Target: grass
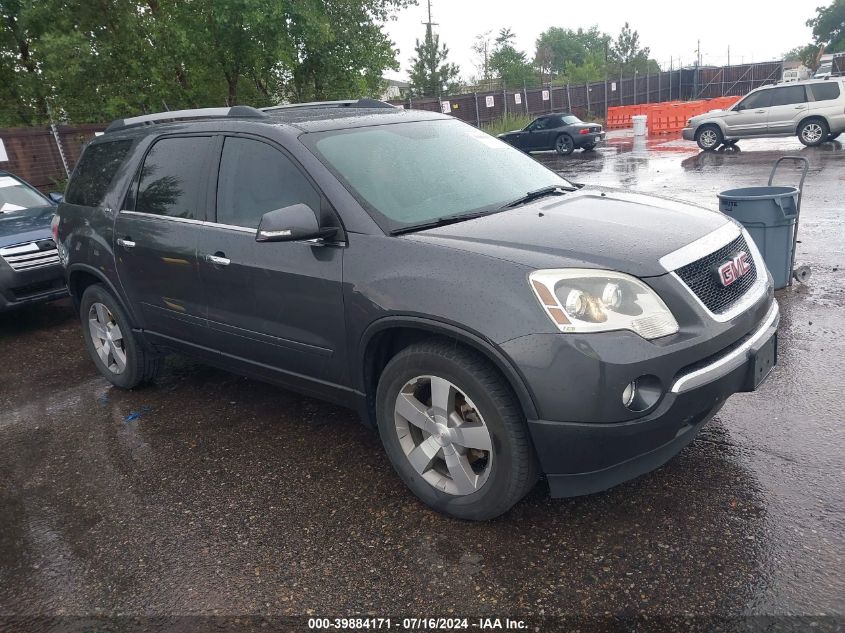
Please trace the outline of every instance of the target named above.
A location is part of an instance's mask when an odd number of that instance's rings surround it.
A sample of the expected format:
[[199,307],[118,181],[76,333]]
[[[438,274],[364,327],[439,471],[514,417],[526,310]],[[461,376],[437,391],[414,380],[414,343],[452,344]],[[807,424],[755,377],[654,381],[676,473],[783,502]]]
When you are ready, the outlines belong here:
[[535,116],[522,114],[518,115],[509,114],[489,123],[482,124],[481,129],[486,132],[494,136],[502,133],[524,128],[533,120],[537,117]]

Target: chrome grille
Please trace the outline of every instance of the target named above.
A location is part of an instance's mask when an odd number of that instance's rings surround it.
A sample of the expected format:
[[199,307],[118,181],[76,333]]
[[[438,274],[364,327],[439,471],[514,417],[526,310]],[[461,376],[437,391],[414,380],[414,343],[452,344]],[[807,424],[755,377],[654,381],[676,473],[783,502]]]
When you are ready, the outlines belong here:
[[56,245],[52,239],[45,239],[14,245],[0,249],[0,256],[14,271],[23,271],[58,264],[59,259]]
[[[719,314],[727,312],[746,292],[750,290],[757,278],[757,266],[752,254],[743,236],[741,235],[725,246],[698,260],[680,268],[675,271],[678,276],[712,313]],[[716,272],[716,268],[742,251],[746,252],[751,267],[749,271],[735,282],[728,286],[723,286],[718,279]]]

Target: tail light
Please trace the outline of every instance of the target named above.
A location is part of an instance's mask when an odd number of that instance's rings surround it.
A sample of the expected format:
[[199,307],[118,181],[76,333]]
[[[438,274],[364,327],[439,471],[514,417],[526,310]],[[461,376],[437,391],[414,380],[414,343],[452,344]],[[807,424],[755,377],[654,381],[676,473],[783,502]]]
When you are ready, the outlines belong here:
[[58,215],[54,214],[51,221],[51,231],[54,243],[58,244],[59,241],[58,236],[58,229],[59,219]]
[[579,134],[584,135],[589,134],[590,132],[590,130],[585,128],[579,131]]

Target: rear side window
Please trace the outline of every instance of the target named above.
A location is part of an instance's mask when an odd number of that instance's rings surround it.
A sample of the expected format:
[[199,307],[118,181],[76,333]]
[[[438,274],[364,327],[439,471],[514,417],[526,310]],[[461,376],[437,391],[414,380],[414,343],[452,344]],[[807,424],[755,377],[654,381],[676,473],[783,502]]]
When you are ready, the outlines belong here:
[[798,104],[807,102],[805,90],[803,85],[796,86],[791,86],[775,88],[769,91],[772,93],[772,100],[771,105],[776,106]]
[[105,196],[118,169],[127,155],[132,144],[132,140],[118,140],[120,141],[105,142],[89,145],[84,151],[68,185],[65,200],[71,204],[94,207],[102,205]]
[[317,213],[320,209],[320,197],[318,193],[293,162],[283,153],[266,143],[244,138],[228,137],[225,141],[221,161],[218,183],[217,210],[217,222],[242,227],[257,228],[263,215],[270,211],[299,203],[307,204]]
[[212,147],[213,137],[177,137],[162,139],[156,142],[145,158],[140,177],[135,211],[158,215],[191,219],[205,220],[204,205],[207,176],[208,157]]
[[827,81],[823,83],[808,84],[808,87],[811,91],[815,101],[824,101],[837,99],[840,95],[840,89],[837,81]]

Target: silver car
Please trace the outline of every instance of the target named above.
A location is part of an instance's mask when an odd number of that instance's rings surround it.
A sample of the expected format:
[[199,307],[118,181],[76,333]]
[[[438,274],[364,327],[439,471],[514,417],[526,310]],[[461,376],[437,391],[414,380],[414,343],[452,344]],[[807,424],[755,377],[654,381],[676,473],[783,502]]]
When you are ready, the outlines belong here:
[[708,151],[715,150],[721,145],[729,146],[744,138],[784,136],[796,135],[805,146],[815,146],[838,137],[845,129],[845,78],[831,78],[824,80],[810,80],[761,87],[751,92],[729,110],[716,110],[690,118],[682,132],[684,140],[695,140],[701,149]]

